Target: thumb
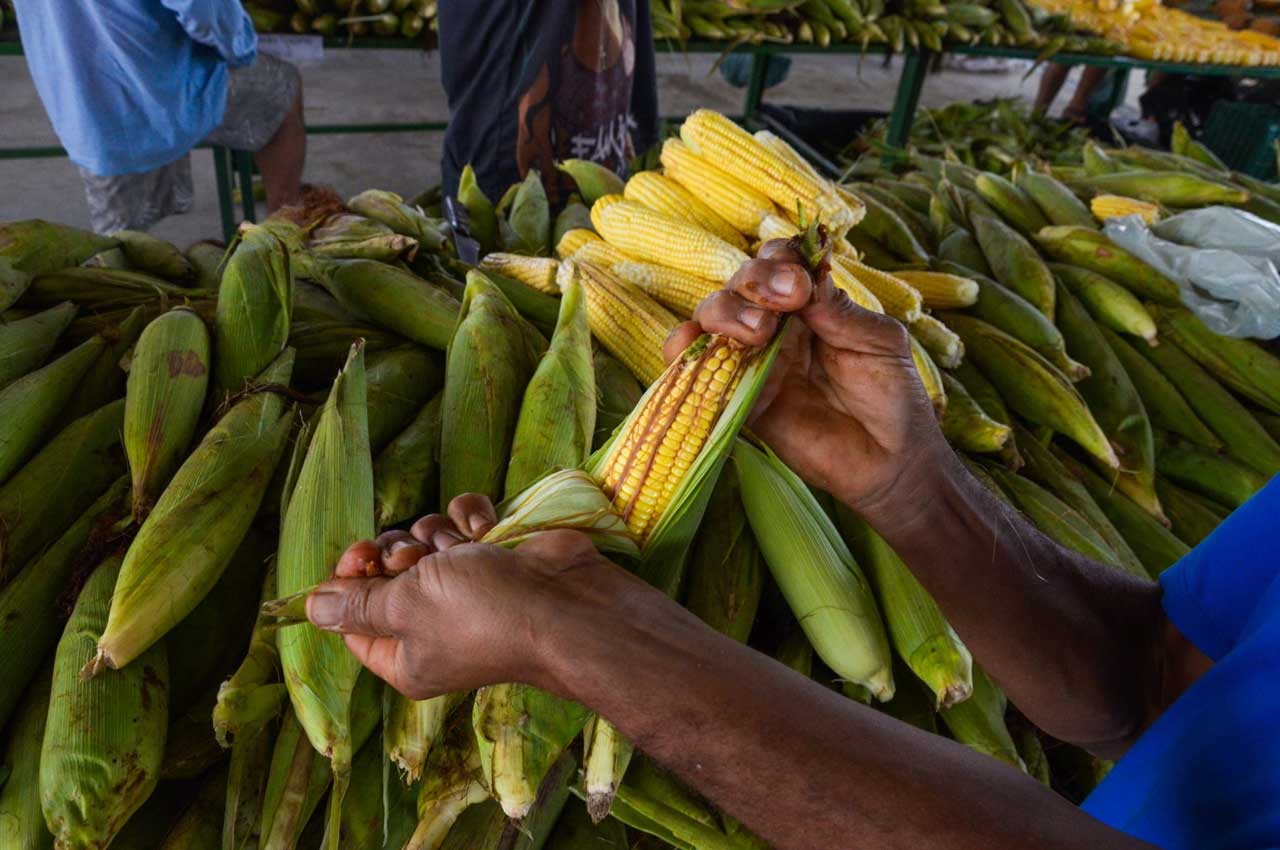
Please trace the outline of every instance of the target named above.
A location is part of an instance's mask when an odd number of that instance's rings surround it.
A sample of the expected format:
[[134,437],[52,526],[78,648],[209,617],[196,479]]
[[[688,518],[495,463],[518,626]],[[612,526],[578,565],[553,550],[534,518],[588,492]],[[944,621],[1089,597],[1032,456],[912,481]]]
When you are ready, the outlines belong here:
[[318,628],[339,633],[382,637],[395,635],[389,619],[394,579],[379,578],[359,579],[331,580],[319,587],[308,596],[306,607],[308,619]]

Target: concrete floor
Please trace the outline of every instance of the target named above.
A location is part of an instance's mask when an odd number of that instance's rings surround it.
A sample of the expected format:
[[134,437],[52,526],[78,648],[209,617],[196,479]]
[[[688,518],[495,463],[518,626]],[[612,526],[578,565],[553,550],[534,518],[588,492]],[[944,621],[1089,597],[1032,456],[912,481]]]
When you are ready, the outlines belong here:
[[[321,62],[303,67],[307,122],[340,123],[443,120],[447,117],[437,54],[412,51],[328,50]],[[375,186],[413,195],[438,180],[441,134],[424,133],[310,136],[305,179],[334,186],[344,196]],[[879,57],[795,55],[788,79],[765,94],[774,103],[842,109],[890,109],[900,70],[900,60],[894,59],[886,69]],[[0,160],[0,220],[42,217],[79,225],[87,225],[87,210],[76,168],[65,158],[30,160]],[[677,116],[703,105],[735,113],[741,109],[742,93],[712,71],[714,56],[661,54],[658,61],[660,101],[664,116]],[[53,145],[57,144],[22,57],[0,57],[0,147]],[[929,77],[922,96],[924,107],[1010,94],[1033,97],[1038,73],[1024,79],[1025,66],[1004,74],[947,71]],[[204,150],[192,154],[197,198],[192,212],[160,222],[152,231],[180,245],[220,235],[211,155]]]

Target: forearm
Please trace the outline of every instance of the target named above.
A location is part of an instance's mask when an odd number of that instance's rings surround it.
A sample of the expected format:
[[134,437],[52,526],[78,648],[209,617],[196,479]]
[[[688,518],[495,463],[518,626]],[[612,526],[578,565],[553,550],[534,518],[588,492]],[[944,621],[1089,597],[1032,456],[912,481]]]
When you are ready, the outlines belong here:
[[855,836],[858,847],[874,848],[1137,848],[1146,846],[1098,823],[1023,774],[943,738],[927,734],[856,703],[715,632],[668,600],[642,589],[622,594],[585,624],[575,620],[571,646],[555,651],[553,688],[603,714],[644,751],[781,850],[833,847],[833,836]]
[[1158,586],[1105,567],[1054,543],[972,477],[955,454],[946,449],[932,460],[903,475],[887,500],[861,508],[869,522],[886,538],[933,596],[962,639],[1023,713],[1052,735],[1113,755],[1124,751],[1147,718],[1151,694],[1158,685],[1162,612]]

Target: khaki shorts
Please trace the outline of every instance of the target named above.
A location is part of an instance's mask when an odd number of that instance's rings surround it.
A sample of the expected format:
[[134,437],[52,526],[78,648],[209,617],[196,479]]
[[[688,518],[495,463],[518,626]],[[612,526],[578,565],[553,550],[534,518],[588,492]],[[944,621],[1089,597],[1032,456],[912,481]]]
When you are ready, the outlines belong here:
[[[192,207],[193,189],[189,154],[184,154],[172,162],[150,172],[103,177],[79,168],[85,188],[93,231],[104,234],[123,229],[145,230],[164,217],[188,212]],[[223,121],[206,137],[205,142],[238,150],[258,151],[272,139],[295,102],[301,87],[301,77],[295,66],[276,57],[260,53],[252,65],[229,68],[226,106]]]

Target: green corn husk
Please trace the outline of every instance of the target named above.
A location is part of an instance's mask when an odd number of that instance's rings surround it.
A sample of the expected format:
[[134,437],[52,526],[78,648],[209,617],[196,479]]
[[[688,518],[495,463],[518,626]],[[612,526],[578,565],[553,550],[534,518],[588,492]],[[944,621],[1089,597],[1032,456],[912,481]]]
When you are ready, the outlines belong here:
[[1115,245],[1102,233],[1096,229],[1074,226],[1051,226],[1041,230],[1035,237],[1040,248],[1054,260],[1087,269],[1123,285],[1140,297],[1162,304],[1180,306],[1181,298],[1177,284],[1138,258]]
[[813,648],[803,630],[797,625],[793,625],[779,643],[774,653],[774,659],[807,678],[811,678],[813,669]]
[[521,493],[500,505],[498,511],[499,522],[483,537],[481,542],[512,547],[537,534],[554,529],[572,529],[588,535],[598,550],[634,557],[640,557],[640,550],[635,537],[627,527],[624,519],[593,477],[583,470],[568,469],[551,473]]
[[952,444],[962,450],[981,453],[1001,451],[1009,442],[1011,431],[1009,427],[988,417],[980,406],[972,397],[961,382],[948,373],[943,371],[942,378],[948,401],[941,423],[944,434]]
[[1189,546],[1194,547],[1204,540],[1222,522],[1223,515],[1207,505],[1205,501],[1190,492],[1179,487],[1163,477],[1156,477],[1156,488],[1171,522],[1171,529],[1176,536]]
[[610,819],[597,825],[592,822],[584,805],[577,801],[571,801],[566,805],[545,846],[546,850],[627,850],[632,846],[628,841],[626,829],[620,820]]
[[[105,668],[123,668],[188,615],[214,586],[244,538],[259,507],[284,448],[291,422],[283,410],[284,400],[273,391],[261,391],[238,403],[210,430],[180,468],[138,532],[126,555],[97,657],[85,673],[90,677]],[[292,365],[292,352],[287,350],[258,377],[264,385],[287,384]]]
[[388,688],[384,696],[384,711],[386,715],[383,731],[384,747],[388,760],[398,768],[404,784],[415,785],[421,777],[431,747],[441,736],[449,715],[460,704],[464,695],[447,695],[425,700],[412,700]]
[[400,522],[430,513],[436,508],[439,491],[439,461],[442,394],[437,394],[422,408],[414,419],[377,455],[373,466],[377,529],[385,529]]
[[[216,689],[207,689],[205,694],[184,711],[171,711],[160,772],[161,781],[196,779],[223,760],[226,753],[220,746],[209,724],[209,717],[216,700]],[[172,681],[170,685],[170,708],[174,707]],[[171,678],[177,659],[170,657]],[[220,784],[225,789],[226,779],[225,773]]]
[[845,237],[857,250],[861,257],[862,262],[880,270],[889,271],[907,268],[920,268],[919,264],[914,261],[905,261],[890,252],[888,248],[873,238],[859,226],[849,230]]
[[421,210],[406,203],[400,195],[390,191],[369,189],[347,200],[347,207],[353,212],[382,224],[399,234],[410,237],[426,250],[437,253],[443,251],[449,243],[444,221],[430,219]]
[[34,454],[50,434],[58,430],[60,415],[72,397],[86,371],[106,345],[102,337],[93,337],[47,365],[11,383],[0,392],[0,419],[6,426],[0,434],[0,482],[4,482]]
[[262,804],[272,757],[273,739],[267,727],[263,726],[244,736],[232,748],[228,768],[222,824],[222,850],[246,850],[257,847],[257,819]]
[[1051,321],[1055,315],[1054,286],[1052,275],[1032,244],[1016,231],[999,219],[970,210],[970,221],[974,229],[974,235],[993,273],[995,279],[1027,300]]
[[1097,562],[1121,569],[1121,561],[1092,526],[1079,513],[1055,496],[1028,479],[994,465],[987,466],[987,472],[1010,498],[1013,503],[1037,528],[1054,541]]
[[449,343],[442,405],[441,454],[440,474],[441,482],[440,506],[446,506],[455,496],[470,492],[482,493],[496,502],[502,494],[520,402],[538,353],[531,350],[519,316],[510,303],[483,274],[474,272],[468,274],[468,284],[457,326]]
[[422,407],[440,387],[441,377],[436,361],[430,354],[416,347],[407,347],[368,355],[366,359],[366,376],[368,407],[368,430],[370,447],[375,452],[380,451],[411,422]]
[[337,259],[362,259],[392,263],[402,256],[411,261],[418,250],[418,240],[398,233],[386,225],[362,216],[342,213],[331,216],[311,232],[306,245],[307,251],[315,257]]
[[496,802],[492,800],[487,800],[471,806],[460,815],[438,847],[442,850],[496,850],[503,847],[503,829],[511,822]]
[[1024,721],[1010,730],[1018,755],[1022,760],[1027,773],[1046,787],[1052,787],[1052,782],[1050,766],[1043,744],[1037,731],[1031,724]]
[[81,558],[87,547],[107,536],[109,527],[124,512],[128,481],[123,476],[114,483],[37,559],[23,569],[11,583],[0,589],[0,645],[6,647],[0,658],[0,729],[4,726],[18,699],[56,643],[62,628],[63,618],[58,601],[81,563]]
[[119,246],[106,250],[94,255],[82,263],[80,267],[89,268],[105,268],[125,270],[137,270],[129,262],[124,251]]
[[1162,475],[1206,497],[1231,508],[1240,507],[1267,484],[1268,478],[1245,464],[1227,455],[1211,454],[1196,447],[1170,440],[1162,442],[1157,453],[1157,468]]
[[23,304],[35,307],[47,307],[69,300],[84,308],[92,308],[99,312],[160,302],[166,309],[169,301],[182,303],[191,299],[212,297],[214,293],[179,286],[140,272],[103,268],[74,267],[44,274],[33,279],[23,298]]
[[26,318],[8,322],[0,322],[0,390],[43,364],[47,359],[59,337],[77,312],[76,306],[70,302],[63,303]]
[[1280,471],[1280,445],[1237,399],[1175,344],[1163,344],[1155,347],[1139,346],[1133,347],[1151,363],[1179,390],[1183,398],[1220,439],[1232,456],[1266,475],[1272,475]]
[[124,395],[127,376],[122,364],[127,361],[128,356],[151,316],[148,308],[138,307],[127,313],[119,323],[101,326],[97,331],[108,343],[81,378],[79,390],[66,407],[64,415],[69,418],[79,418]]
[[202,779],[199,792],[193,801],[177,819],[157,850],[221,850],[221,826],[227,775],[225,768],[218,768]]
[[178,248],[167,242],[144,232],[129,230],[120,230],[111,234],[110,238],[116,240],[128,263],[131,268],[181,284],[189,284],[195,281],[196,273],[194,267]]
[[468,807],[485,800],[490,796],[485,788],[480,754],[469,724],[456,723],[449,728],[444,739],[436,746],[432,748],[419,790],[417,805],[417,824],[410,839],[404,846],[404,850],[438,850],[456,821]]
[[615,172],[598,163],[581,159],[568,159],[557,164],[557,169],[566,174],[573,180],[585,203],[589,206],[601,197],[611,194],[622,194],[624,190],[624,182]]
[[0,256],[0,312],[6,311],[15,303],[24,296],[33,280],[34,276],[28,272],[16,268],[10,258]]
[[1115,486],[1163,523],[1167,523],[1154,488],[1155,449],[1151,427],[1141,400],[1129,376],[1084,307],[1065,286],[1058,291],[1058,322],[1072,356],[1089,366],[1091,375],[1076,386],[1121,459],[1121,469],[1114,476]]
[[592,820],[598,824],[611,814],[617,793],[634,755],[634,746],[616,727],[603,717],[592,715],[587,721],[583,731],[583,783],[587,808]]
[[[977,403],[985,415],[1001,425],[1012,426],[1012,418],[996,388],[972,363],[966,360],[961,362],[951,373],[963,386],[968,395]],[[999,453],[1000,460],[1009,468],[1016,471],[1023,465],[1014,435],[1010,434]]]
[[889,642],[871,590],[843,539],[802,481],[773,455],[739,439],[733,448],[733,458],[739,477],[744,508],[770,571],[818,655],[841,679],[866,686],[882,702],[893,695]]
[[1173,383],[1151,362],[1136,351],[1135,346],[1105,326],[1100,326],[1099,330],[1129,376],[1141,399],[1152,425],[1183,437],[1202,447],[1215,451],[1222,449],[1225,445],[1196,414]]
[[547,350],[538,364],[525,390],[513,436],[505,483],[505,495],[510,497],[524,490],[552,470],[580,467],[590,452],[596,417],[596,391],[591,348],[591,336],[586,317],[586,306],[580,282],[572,276],[567,282],[561,299],[560,318]]
[[1073,476],[1083,484],[1114,526],[1124,537],[1152,578],[1158,578],[1159,574],[1187,553],[1190,549],[1170,531],[1151,517],[1147,512],[1127,497],[1116,491],[1098,474],[1054,445],[1053,454]]
[[[217,701],[212,714],[213,727],[221,747],[233,746],[241,738],[275,719],[287,695],[286,689],[282,682],[279,655],[276,647],[275,632],[260,617],[254,625],[245,656],[236,669],[220,686]],[[273,563],[267,570],[261,586],[259,599],[264,601],[277,595],[276,571]]]
[[95,569],[82,590],[57,649],[47,726],[41,753],[40,788],[42,809],[58,848],[104,850],[132,814],[143,804],[157,784],[168,723],[168,667],[164,646],[154,646],[127,670],[110,671],[90,682],[81,681],[80,671],[93,657],[98,636],[105,624],[111,592],[122,560],[113,555]]
[[[52,665],[45,664],[40,675],[34,679],[29,687],[24,686],[13,723],[7,727],[8,734],[1,762],[9,771],[8,777],[0,787],[0,845],[9,850],[53,850],[53,839],[44,822],[41,806],[39,783],[40,757],[50,699]],[[12,695],[4,694],[4,699],[17,700],[17,690]]]
[[558,246],[564,234],[571,230],[578,229],[592,230],[589,208],[582,201],[578,195],[574,193],[556,218],[553,225],[551,241],[552,246]]
[[953,368],[963,360],[963,343],[955,336],[947,332],[941,324],[930,315],[924,315],[907,325],[909,332],[926,350],[937,365],[943,368]]
[[[374,537],[373,477],[368,438],[366,380],[362,347],[357,343],[318,416],[313,434],[282,520],[278,562],[279,592],[290,595],[326,579],[331,566],[351,542]],[[350,777],[353,748],[351,728],[351,697],[361,667],[338,635],[308,628],[282,631],[278,636],[279,650],[291,701],[312,745],[330,760],[334,780],[325,844],[326,850],[336,847],[342,799]]]
[[1002,216],[1004,220],[1018,229],[1023,235],[1032,236],[1042,228],[1049,225],[1049,221],[1032,199],[1015,184],[997,174],[989,173],[982,173],[975,178],[975,191]]
[[495,801],[488,800],[470,807],[459,817],[440,846],[442,850],[539,850],[548,844],[549,837],[565,809],[570,793],[570,786],[576,777],[577,765],[567,753],[556,764],[540,792],[538,801],[531,812],[519,823],[510,820]]
[[967,356],[998,389],[1001,395],[1016,412],[1035,423],[1065,434],[1112,468],[1120,468],[1120,463],[1115,451],[1079,393],[1065,376],[1032,349],[1013,337],[977,319],[953,313],[944,313],[941,317],[965,342]]
[[745,644],[750,634],[763,591],[764,579],[761,554],[746,519],[736,472],[731,466],[723,471],[715,487],[689,560],[685,607],[717,631]]
[[413,831],[416,821],[416,807],[417,787],[395,782],[384,785],[382,747],[374,736],[357,752],[352,769],[352,783],[342,808],[340,850],[401,850]]
[[482,251],[486,253],[496,250],[498,241],[497,236],[497,224],[494,206],[479,187],[472,166],[468,163],[463,169],[460,176],[457,195],[458,199],[467,211],[470,233],[478,242]]
[[[73,227],[35,219],[0,223],[0,263],[5,261],[14,269],[33,275],[41,275],[79,265],[93,255],[116,246],[116,240]],[[12,301],[7,301],[0,295],[0,310],[6,309]]]
[[[874,707],[897,720],[932,734],[939,734],[938,719],[938,708],[935,695],[928,686],[921,682],[899,656],[894,657],[895,694],[892,700]],[[864,704],[869,704],[869,700],[855,699]],[[845,692],[852,699],[855,695]]]
[[597,449],[607,442],[616,429],[636,407],[644,393],[644,389],[625,366],[602,348],[598,348],[593,355],[594,379],[596,390],[596,426],[592,449]]
[[1024,474],[1045,488],[1082,517],[1104,542],[1117,559],[1118,565],[1122,570],[1140,578],[1148,578],[1149,574],[1136,554],[1091,496],[1083,484],[1072,475],[1045,445],[1024,428],[1015,425],[1015,432],[1025,460]]
[[956,264],[967,274],[977,273],[989,277],[994,274],[975,238],[969,230],[957,226],[939,243],[938,256],[940,260]]
[[460,310],[459,302],[442,288],[406,270],[371,260],[354,259],[326,261],[316,259],[313,272],[316,280],[343,308],[364,319],[421,345],[438,350],[446,349]]
[[1050,223],[1056,225],[1076,225],[1096,229],[1097,225],[1088,207],[1063,183],[1050,175],[1026,169],[1018,169],[1014,183],[1028,195]]
[[187,781],[161,781],[148,799],[128,821],[110,845],[113,850],[157,850],[186,807],[191,803],[199,789],[198,784]]
[[296,280],[294,288],[294,301],[292,314],[295,326],[291,328],[291,335],[296,332],[296,323],[301,322],[325,322],[352,323],[356,318],[348,311],[331,295],[321,287],[305,280]]
[[507,212],[505,220],[499,219],[499,240],[505,250],[523,254],[544,256],[549,254],[554,246],[550,244],[551,224],[549,204],[540,174],[537,169],[530,169],[523,180],[510,188],[497,207],[499,213]]
[[222,275],[215,318],[215,382],[220,391],[230,394],[241,390],[245,382],[262,372],[283,350],[289,337],[294,294],[294,273],[288,248],[282,240],[264,226],[255,226],[241,232],[238,242],[228,258]]
[[[912,262],[928,262],[929,254],[937,249],[937,241],[931,229],[927,214],[918,212],[900,199],[891,191],[875,183],[857,183],[851,187],[860,191],[859,198],[872,197],[877,200],[883,208],[895,214],[907,228],[915,240],[924,250],[924,258],[914,255],[907,258]],[[866,221],[865,216],[858,226],[864,226]]]
[[224,263],[227,257],[227,249],[222,244],[210,241],[198,241],[189,246],[185,255],[195,274],[195,287],[216,292],[220,285]]
[[1082,303],[1098,323],[1118,332],[1143,338],[1149,346],[1156,344],[1157,336],[1156,324],[1151,314],[1129,290],[1099,274],[1079,267],[1058,263],[1051,263],[1050,267],[1058,281],[1066,286]]
[[299,321],[296,317],[291,326],[288,345],[296,351],[295,373],[296,382],[304,386],[325,387],[331,380],[333,375],[341,369],[351,345],[357,340],[364,340],[367,351],[370,355],[412,345],[409,341],[397,335],[373,326],[349,320],[335,320],[331,319]]
[[866,213],[859,225],[859,230],[898,257],[909,262],[928,262],[929,255],[903,219],[892,209],[884,204],[878,196],[862,185],[853,185],[844,187],[863,203]]
[[1194,174],[1150,171],[1126,170],[1081,178],[1077,183],[1091,193],[1121,195],[1167,206],[1183,208],[1247,202],[1250,198],[1249,191],[1220,182],[1211,181]]
[[124,401],[120,400],[72,422],[58,433],[41,451],[0,487],[0,584],[8,573],[26,563],[70,526],[125,469],[119,438],[123,417]]
[[876,595],[893,647],[919,679],[928,686],[933,695],[935,708],[945,708],[969,698],[972,691],[972,656],[950,626],[932,598],[888,544],[863,520],[843,505],[837,505],[836,516],[844,537],[866,571]]
[[192,311],[180,308],[164,314],[147,325],[134,348],[128,373],[123,432],[123,443],[132,474],[133,513],[136,520],[142,521],[187,453],[204,403],[210,370],[210,338],[203,321]]
[[[544,335],[551,335],[558,318],[560,297],[541,292],[517,280],[492,271],[484,271],[485,277],[501,291],[518,311],[525,318]],[[451,263],[450,267],[459,278],[465,278],[472,270],[461,263]],[[462,287],[459,297],[466,288]]]
[[1214,333],[1191,311],[1184,309],[1157,308],[1156,315],[1162,334],[1189,355],[1225,385],[1264,409],[1274,414],[1280,414],[1280,359],[1252,340],[1236,339]]
[[1007,699],[1001,691],[976,663],[973,668],[973,692],[970,699],[942,711],[940,716],[954,739],[976,751],[999,759],[1025,772],[1027,767],[1021,760],[1005,722]]

